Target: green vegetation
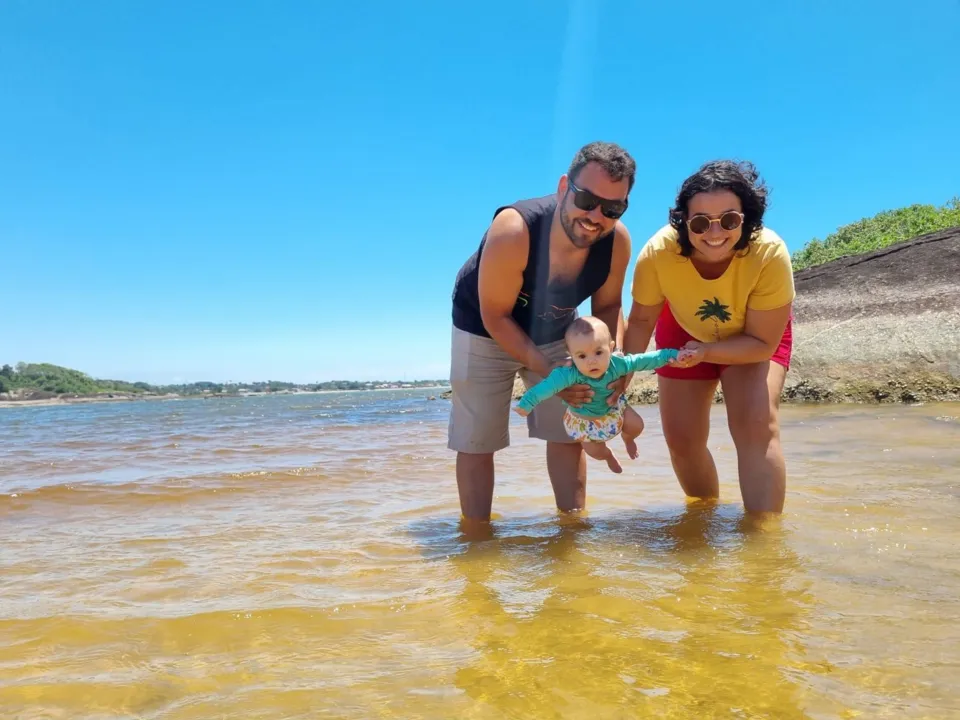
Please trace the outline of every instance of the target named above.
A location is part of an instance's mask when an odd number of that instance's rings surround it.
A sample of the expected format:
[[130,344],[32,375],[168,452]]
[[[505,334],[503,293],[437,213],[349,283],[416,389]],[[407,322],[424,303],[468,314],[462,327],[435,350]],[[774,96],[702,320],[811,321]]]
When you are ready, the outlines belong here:
[[814,239],[792,256],[792,264],[795,271],[825,263],[843,257],[868,253],[928,233],[960,225],[960,197],[956,197],[939,208],[932,205],[915,205],[895,210],[882,212],[872,217],[841,227],[824,240]]
[[3,365],[0,369],[0,392],[10,392],[16,390],[27,390],[61,394],[90,395],[104,393],[143,393],[150,387],[143,383],[134,384],[122,381],[96,380],[78,371],[46,363],[28,364],[20,362],[15,369],[8,365]]
[[43,393],[59,395],[91,396],[116,394],[133,395],[164,395],[193,396],[246,393],[251,392],[263,393],[287,391],[368,390],[383,387],[417,387],[447,385],[445,381],[433,380],[366,382],[340,380],[305,384],[299,384],[271,380],[251,383],[228,383],[201,382],[172,385],[153,385],[142,382],[131,383],[123,381],[95,379],[79,371],[47,363],[29,364],[20,362],[14,367],[4,364],[0,370],[0,393]]

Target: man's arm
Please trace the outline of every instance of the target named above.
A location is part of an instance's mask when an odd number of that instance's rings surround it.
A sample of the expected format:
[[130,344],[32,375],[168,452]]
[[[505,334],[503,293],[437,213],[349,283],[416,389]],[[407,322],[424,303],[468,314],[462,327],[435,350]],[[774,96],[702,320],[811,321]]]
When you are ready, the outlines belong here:
[[529,249],[529,232],[521,216],[516,210],[509,208],[499,213],[493,221],[488,231],[478,270],[478,292],[481,316],[485,328],[495,342],[506,352],[524,366],[541,376],[547,376],[553,365],[511,316],[521,288]]
[[611,337],[615,339],[617,347],[623,347],[623,338],[624,326],[622,308],[622,295],[626,272],[631,253],[631,239],[628,230],[622,222],[618,222],[615,229],[610,270],[606,282],[591,296],[591,314],[604,322],[609,328]]

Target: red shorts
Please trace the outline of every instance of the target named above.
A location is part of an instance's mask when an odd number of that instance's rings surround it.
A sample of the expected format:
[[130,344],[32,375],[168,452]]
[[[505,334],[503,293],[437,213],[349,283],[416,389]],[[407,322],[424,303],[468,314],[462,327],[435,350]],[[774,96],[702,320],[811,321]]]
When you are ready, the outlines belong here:
[[[684,330],[678,323],[670,310],[666,302],[656,324],[655,335],[657,348],[670,348],[681,349],[686,342],[696,339]],[[707,362],[703,362],[688,368],[680,368],[667,365],[654,371],[663,377],[681,379],[718,379],[727,365]],[[788,369],[792,352],[792,315],[787,324],[780,343],[770,359]]]

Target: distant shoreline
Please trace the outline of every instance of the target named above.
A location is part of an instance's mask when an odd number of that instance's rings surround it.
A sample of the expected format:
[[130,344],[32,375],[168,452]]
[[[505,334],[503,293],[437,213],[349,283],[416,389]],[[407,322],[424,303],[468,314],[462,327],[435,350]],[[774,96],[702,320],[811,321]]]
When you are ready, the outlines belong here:
[[15,400],[0,400],[0,408],[37,407],[79,405],[98,403],[115,403],[145,401],[169,401],[192,400],[236,399],[250,397],[317,395],[343,393],[363,393],[396,391],[449,390],[449,385],[431,385],[429,386],[373,388],[363,388],[344,390],[317,390],[291,391],[283,390],[271,392],[265,391],[252,391],[243,393],[180,395],[176,394],[156,395],[131,395],[116,393],[106,397],[70,397],[60,396],[52,398]]

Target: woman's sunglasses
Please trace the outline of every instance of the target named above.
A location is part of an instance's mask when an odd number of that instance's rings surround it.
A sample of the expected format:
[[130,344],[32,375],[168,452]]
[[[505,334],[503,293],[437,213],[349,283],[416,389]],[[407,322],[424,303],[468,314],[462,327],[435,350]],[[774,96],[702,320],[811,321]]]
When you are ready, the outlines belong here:
[[687,226],[690,232],[697,235],[705,234],[710,228],[714,222],[717,222],[722,229],[726,231],[731,231],[737,229],[742,224],[744,217],[742,213],[734,211],[724,212],[719,218],[711,218],[705,215],[696,215],[690,218],[687,222]]
[[611,219],[618,219],[624,214],[628,206],[627,200],[612,200],[599,197],[587,190],[579,188],[571,182],[568,182],[569,189],[573,191],[573,200],[574,204],[578,209],[589,212],[599,206],[601,207],[601,211],[604,216]]

